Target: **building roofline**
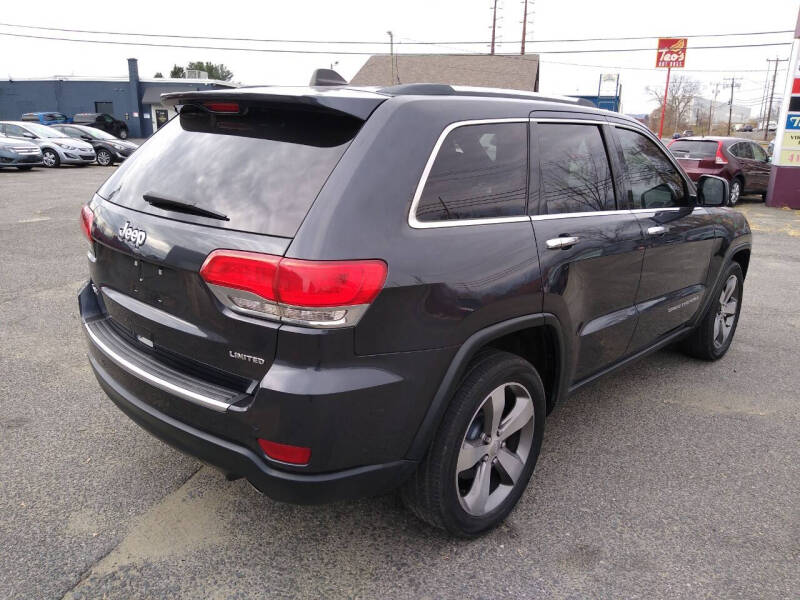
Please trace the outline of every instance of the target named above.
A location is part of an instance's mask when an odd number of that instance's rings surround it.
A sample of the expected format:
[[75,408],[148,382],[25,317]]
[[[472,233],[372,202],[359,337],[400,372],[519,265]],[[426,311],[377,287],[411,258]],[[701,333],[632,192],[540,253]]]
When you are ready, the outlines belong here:
[[[129,78],[125,76],[108,77],[74,76],[67,76],[55,75],[47,77],[22,77],[0,78],[0,81],[7,82],[17,82],[56,81],[90,81],[113,82],[129,82]],[[173,83],[196,84],[213,84],[231,87],[238,87],[238,85],[232,82],[213,79],[164,78],[140,78],[139,81],[146,83]]]

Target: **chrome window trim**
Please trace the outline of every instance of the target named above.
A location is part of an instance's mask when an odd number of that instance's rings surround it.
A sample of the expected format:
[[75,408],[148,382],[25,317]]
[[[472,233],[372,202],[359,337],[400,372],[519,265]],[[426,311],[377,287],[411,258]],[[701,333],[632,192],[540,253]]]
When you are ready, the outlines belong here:
[[577,212],[548,214],[546,215],[532,215],[529,217],[531,221],[539,221],[568,218],[593,217],[611,215],[629,214],[633,211],[626,209],[617,209],[613,210]]
[[531,117],[530,122],[553,123],[579,124],[598,125],[609,125],[608,121],[593,119],[575,119],[551,117]]
[[502,123],[529,123],[530,118],[498,118],[496,119],[485,119],[458,121],[447,125],[440,135],[428,159],[414,194],[408,216],[408,225],[415,229],[422,229],[492,224],[522,222],[530,220],[528,215],[517,215],[509,217],[500,217],[437,221],[418,221],[416,212],[426,183],[434,162],[443,143],[449,133],[458,128],[467,126]]
[[85,328],[88,335],[97,348],[113,362],[132,375],[164,391],[171,393],[190,402],[218,412],[226,412],[231,404],[214,399],[183,388],[150,373],[131,363],[104,344],[94,333],[87,322]]
[[[687,209],[691,206],[661,208],[619,209],[604,211],[596,211],[489,218],[452,220],[446,221],[419,221],[416,217],[416,212],[424,188],[436,157],[447,135],[456,128],[464,126],[499,123],[561,123],[616,127],[630,130],[645,136],[657,145],[685,182],[687,195],[691,197],[691,181],[685,175],[677,160],[654,135],[637,125],[597,119],[576,119],[552,117],[530,117],[528,118],[503,118],[457,121],[448,125],[440,135],[429,157],[415,191],[408,217],[408,225],[415,229],[421,229],[524,222],[530,220],[530,222],[556,219],[642,213],[647,212],[673,212]],[[691,207],[693,211],[701,207]]]

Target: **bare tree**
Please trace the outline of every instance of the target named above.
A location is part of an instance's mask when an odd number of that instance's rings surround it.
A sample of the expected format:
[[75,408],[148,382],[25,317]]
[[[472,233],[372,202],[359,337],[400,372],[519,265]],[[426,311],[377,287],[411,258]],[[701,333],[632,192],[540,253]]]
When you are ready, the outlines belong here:
[[[671,77],[665,115],[665,124],[674,124],[675,130],[679,130],[688,124],[689,109],[694,98],[699,95],[702,87],[700,82],[685,75],[678,74]],[[658,104],[658,108],[654,112],[660,116],[664,99],[664,88],[647,86],[646,90]]]

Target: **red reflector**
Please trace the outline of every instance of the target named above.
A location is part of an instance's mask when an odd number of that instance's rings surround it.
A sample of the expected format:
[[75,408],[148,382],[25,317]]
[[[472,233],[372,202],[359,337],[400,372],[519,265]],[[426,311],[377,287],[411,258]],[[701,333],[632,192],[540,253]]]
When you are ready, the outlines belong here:
[[268,300],[299,307],[336,307],[351,306],[371,303],[383,287],[387,272],[387,265],[382,260],[316,261],[283,258],[271,255],[243,251],[225,250],[215,250],[207,258],[199,272],[204,280],[211,284],[248,291]]
[[228,113],[239,113],[239,104],[231,102],[207,102],[203,105],[211,111],[215,112]]
[[268,457],[282,462],[299,465],[303,465],[308,464],[311,454],[311,448],[277,443],[262,439],[258,439],[258,443],[264,452]]
[[92,242],[92,234],[93,218],[94,216],[92,210],[87,206],[89,205],[84,205],[81,210],[80,218],[81,222],[81,228],[85,236],[89,242]]

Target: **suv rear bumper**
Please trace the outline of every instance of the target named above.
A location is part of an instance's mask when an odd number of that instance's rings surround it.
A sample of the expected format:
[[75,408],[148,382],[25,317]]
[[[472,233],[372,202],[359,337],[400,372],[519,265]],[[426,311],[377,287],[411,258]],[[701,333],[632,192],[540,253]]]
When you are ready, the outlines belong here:
[[[80,312],[89,349],[89,360],[100,386],[119,408],[145,430],[179,450],[236,477],[244,477],[261,492],[276,500],[304,504],[322,503],[386,493],[399,486],[415,469],[417,462],[400,458],[380,463],[305,472],[296,468],[284,469],[265,458],[255,444],[256,433],[267,428],[252,413],[253,396],[223,398],[219,387],[171,370],[167,365],[148,365],[146,357],[120,340],[114,340],[104,329],[107,318],[89,282],[79,293]],[[201,393],[220,402],[230,402],[227,408],[207,405],[186,396]],[[316,448],[323,454],[336,453],[336,448],[322,443]],[[317,416],[305,407],[306,425],[309,429]],[[181,394],[169,386],[180,386],[187,393]],[[349,421],[355,421],[358,415],[351,415]],[[350,444],[359,438],[353,435]]]
[[365,466],[326,474],[301,474],[280,471],[269,466],[250,449],[200,430],[160,412],[132,395],[97,360],[94,356],[90,355],[90,362],[96,377],[102,388],[111,399],[124,413],[145,430],[175,448],[225,472],[246,478],[259,491],[276,500],[302,504],[323,503],[385,493],[395,488],[411,474],[416,466],[415,462],[403,460],[385,464]]

